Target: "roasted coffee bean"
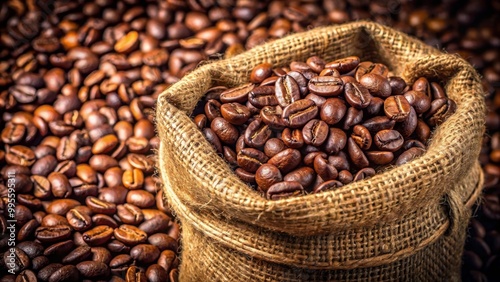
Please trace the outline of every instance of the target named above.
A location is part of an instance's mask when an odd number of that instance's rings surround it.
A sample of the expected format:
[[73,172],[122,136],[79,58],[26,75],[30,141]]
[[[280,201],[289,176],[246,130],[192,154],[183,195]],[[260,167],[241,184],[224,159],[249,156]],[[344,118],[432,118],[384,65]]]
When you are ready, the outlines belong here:
[[365,87],[358,83],[354,82],[353,83],[349,83],[345,84],[344,89],[345,87],[345,98],[348,103],[353,107],[360,109],[365,108],[370,104],[371,100],[371,96],[369,91]]
[[218,153],[222,153],[222,146],[220,140],[214,131],[210,128],[204,128],[203,131],[203,133],[208,142],[211,144]]
[[330,132],[323,146],[326,153],[331,154],[335,154],[341,151],[345,146],[347,142],[347,137],[345,133],[345,132],[340,129],[336,128],[330,128]]
[[316,174],[314,170],[312,168],[308,167],[302,167],[290,172],[284,176],[283,180],[286,181],[294,181],[298,182],[306,189],[311,186],[314,182],[316,178]]
[[345,102],[340,99],[336,98],[328,98],[321,107],[320,111],[320,115],[321,119],[327,123],[327,124],[332,125],[336,124],[341,121],[344,116],[345,116],[347,109]]
[[282,175],[280,171],[276,166],[269,164],[265,164],[261,166],[260,166],[256,172],[255,175],[255,180],[257,184],[262,191],[266,192],[268,188],[274,184],[282,181],[283,179]]
[[329,128],[327,123],[321,120],[313,119],[308,122],[302,129],[302,134],[304,138],[304,142],[309,145],[320,146],[326,141],[329,134]]
[[314,158],[313,164],[314,170],[321,179],[325,181],[332,180],[336,179],[338,175],[338,172],[334,165],[330,164],[328,160],[328,159],[323,158],[323,156],[319,155]]
[[271,86],[258,86],[254,88],[253,88],[248,95],[248,101],[254,106],[260,109],[266,106],[277,106],[279,103],[277,98],[275,94],[275,87]]
[[[348,153],[352,162],[353,162],[355,166],[361,169],[366,167],[369,166],[369,162],[364,153],[352,138],[348,138],[347,143]],[[375,142],[377,142],[376,139]]]
[[[244,136],[244,140],[247,145],[251,147],[258,148],[263,146],[270,137],[272,133],[268,125],[261,120],[257,119],[250,123],[245,131]],[[234,130],[234,143],[238,137],[237,129],[235,127]],[[224,131],[231,131],[231,129],[224,126]]]
[[84,261],[77,264],[76,267],[81,275],[87,278],[104,278],[109,276],[110,275],[110,271],[109,267],[105,264],[101,262],[93,261]]
[[30,166],[35,162],[36,158],[34,152],[29,148],[25,146],[20,145],[16,145],[11,147],[10,148],[5,156],[5,159],[7,163],[11,165]]
[[238,102],[239,103],[244,103],[247,101],[249,93],[254,89],[255,85],[256,84],[250,83],[234,88],[233,88],[226,90],[220,94],[220,98],[221,102],[226,103]]
[[309,81],[308,86],[309,91],[320,96],[329,97],[334,96],[338,96],[342,91],[344,87],[343,81],[340,78],[332,76],[316,76]]
[[429,110],[425,116],[428,120],[428,124],[431,126],[437,126],[442,123],[456,111],[457,105],[453,100],[445,98],[441,98],[433,101]]
[[386,78],[381,75],[373,73],[369,73],[365,75],[364,75],[359,79],[359,83],[363,86],[369,90],[369,92],[375,96],[383,98],[388,98],[391,94],[392,90],[391,86],[389,82]]
[[44,251],[43,255],[49,257],[53,256],[60,257],[66,254],[73,248],[74,244],[75,243],[71,240],[67,240],[65,241],[59,242],[47,247]]
[[238,130],[230,123],[225,119],[221,117],[217,117],[212,120],[211,124],[211,128],[213,131],[221,141],[227,144],[234,144],[236,141],[238,137]]
[[104,201],[92,196],[90,196],[86,198],[85,202],[88,207],[94,212],[96,213],[100,213],[112,215],[116,212],[116,205],[112,203]]
[[386,165],[392,162],[394,158],[394,154],[392,152],[388,151],[366,151],[365,154],[369,161],[374,164],[379,165]]
[[149,244],[139,244],[135,246],[130,250],[130,256],[135,260],[140,263],[145,264],[149,264],[154,262],[158,259],[160,255],[160,251],[156,246]]
[[275,84],[276,94],[277,99],[279,104],[283,108],[300,99],[300,90],[298,85],[294,78],[288,75],[285,75],[278,78]]
[[400,95],[395,95],[397,96],[391,96],[386,99],[384,103],[384,109],[386,116],[393,120],[397,122],[401,122],[405,120],[408,116],[412,107],[410,105],[404,96]]
[[363,111],[361,110],[359,110],[353,107],[351,107],[347,109],[346,115],[344,121],[343,129],[346,130],[348,130],[353,126],[362,122],[363,118]]
[[51,185],[51,189],[52,193],[53,196],[59,198],[67,198],[71,196],[72,194],[72,188],[67,178],[64,174],[57,172],[52,172],[47,178],[49,181]]
[[205,113],[209,120],[209,121],[213,121],[216,118],[221,116],[221,114],[220,109],[221,105],[217,100],[211,99],[205,104]]
[[284,142],[281,140],[277,138],[272,138],[267,140],[264,146],[264,153],[270,158],[282,151],[286,148]]
[[300,183],[295,181],[283,181],[270,186],[266,193],[266,197],[271,200],[277,200],[291,197],[299,195],[304,193],[304,189]]
[[66,219],[67,219],[70,226],[74,229],[78,231],[84,231],[90,228],[92,224],[92,222],[91,217],[87,214],[79,211],[75,209],[71,209],[66,215]]
[[145,242],[147,239],[147,235],[145,232],[134,226],[124,224],[114,230],[114,237],[118,240],[128,245],[137,245],[137,244]]
[[281,138],[281,139],[286,146],[290,148],[296,148],[294,149],[301,148],[304,144],[304,140],[303,135],[300,129],[295,129],[285,128],[282,133]]
[[48,280],[49,282],[64,281],[75,281],[79,279],[80,278],[78,270],[74,265],[66,265],[53,272],[50,276]]
[[353,181],[358,181],[371,177],[376,174],[375,170],[372,168],[364,168],[360,170],[359,170],[354,177]]
[[16,247],[11,250],[7,251],[3,254],[3,265],[8,266],[12,266],[13,271],[17,273],[24,270],[25,269],[29,268],[31,263],[30,259],[26,253],[24,251],[17,247]]
[[425,152],[425,150],[421,148],[417,147],[412,147],[402,153],[401,154],[397,159],[395,164],[397,165],[401,165],[411,161],[412,160],[424,154]]
[[430,109],[431,105],[431,98],[424,93],[419,91],[412,90],[404,93],[403,95],[408,102],[415,110],[417,114],[421,114],[426,112],[426,111]]
[[253,83],[260,83],[270,76],[272,73],[272,65],[268,63],[262,63],[253,68],[253,69],[250,75],[250,81]]
[[102,226],[97,226],[92,229],[89,230],[82,234],[83,238],[84,241],[88,244],[92,246],[99,245],[101,245],[105,243],[110,239],[113,234],[113,228],[109,227],[110,226],[100,225]]
[[178,247],[178,241],[166,234],[162,233],[157,233],[152,235],[148,238],[148,242],[153,245],[157,247],[160,251],[168,250],[177,251]]
[[382,130],[375,134],[375,135],[373,139],[375,144],[380,150],[384,150],[392,152],[394,152],[398,150],[403,146],[404,140],[403,136],[397,131],[395,130]]
[[127,282],[143,282],[147,281],[147,279],[144,273],[135,266],[130,266],[127,270],[125,277]]
[[73,250],[65,256],[63,257],[62,262],[66,264],[73,264],[80,261],[83,261],[88,258],[91,254],[91,248],[88,246],[78,246]]
[[169,278],[168,279],[168,274],[164,268],[157,264],[152,264],[147,268],[146,273],[145,273],[148,280],[148,281],[155,282],[167,281]]
[[302,99],[295,102],[283,109],[282,118],[286,125],[292,128],[296,128],[304,126],[308,122],[312,119],[315,118],[318,112],[318,108],[315,103],[311,100],[306,99]]
[[372,134],[374,134],[382,130],[388,130],[393,129],[396,123],[396,121],[386,116],[376,116],[363,122],[362,125],[363,126],[369,130]]
[[252,148],[243,148],[245,149],[241,149],[237,156],[237,161],[238,165],[244,169],[249,172],[256,172],[259,167],[263,164],[268,161],[269,158],[263,153],[260,151],[256,149]]
[[299,151],[295,149],[290,149],[290,148],[282,151],[275,155],[271,158],[269,159],[268,163],[275,166],[283,173],[287,173],[296,168],[299,163],[300,163],[301,159],[301,155]]
[[269,126],[269,128],[277,130],[282,129],[285,127],[285,123],[282,118],[282,110],[280,106],[272,107],[274,106],[266,106],[261,109],[260,116],[263,122]]
[[35,237],[40,241],[46,243],[50,243],[59,242],[63,240],[68,239],[71,235],[71,229],[69,226],[63,225],[54,225],[56,226],[44,227],[38,227],[35,232]]
[[146,208],[151,207],[155,204],[155,200],[154,196],[150,193],[146,191],[142,190],[131,190],[127,195],[126,202],[137,206],[140,208]]
[[326,181],[314,188],[313,192],[316,193],[318,193],[330,190],[334,190],[339,187],[343,187],[343,183],[339,181],[335,180],[328,180],[330,181]]
[[336,60],[332,62],[330,62],[325,65],[325,68],[332,68],[336,69],[341,73],[345,73],[349,72],[354,69],[358,66],[360,62],[360,58],[355,56],[352,56]]
[[222,117],[232,124],[237,125],[241,125],[243,124],[250,118],[251,114],[249,109],[245,106],[238,103],[226,103],[226,104],[221,105],[220,110]]

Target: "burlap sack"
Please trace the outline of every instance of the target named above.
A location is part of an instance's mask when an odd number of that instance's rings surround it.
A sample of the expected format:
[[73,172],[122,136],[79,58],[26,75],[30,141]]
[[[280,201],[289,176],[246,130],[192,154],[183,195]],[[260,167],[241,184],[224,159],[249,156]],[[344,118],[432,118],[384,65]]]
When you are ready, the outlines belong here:
[[[480,193],[482,185],[482,172],[477,160],[483,135],[485,106],[479,77],[472,67],[459,57],[445,54],[397,31],[374,23],[359,22],[350,24],[320,28],[287,37],[258,47],[232,58],[201,66],[159,96],[156,116],[160,140],[159,166],[167,200],[182,224],[182,245],[180,281],[287,281],[386,280],[455,281],[460,279],[461,256],[471,207]],[[331,60],[355,54],[364,60],[384,63],[410,83],[420,76],[443,82],[448,96],[458,104],[457,112],[435,131],[426,154],[410,163],[388,170],[369,179],[347,185],[334,191],[275,201],[264,199],[236,177],[222,158],[218,156],[188,116],[206,90],[215,85],[235,86],[247,82],[250,70],[259,63],[268,62],[281,67],[295,60],[303,61],[312,54]]]

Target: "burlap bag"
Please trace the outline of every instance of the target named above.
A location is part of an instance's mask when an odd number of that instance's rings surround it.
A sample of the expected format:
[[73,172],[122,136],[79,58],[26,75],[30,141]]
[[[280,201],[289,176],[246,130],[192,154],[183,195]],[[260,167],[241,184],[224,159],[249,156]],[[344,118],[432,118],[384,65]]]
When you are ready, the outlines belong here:
[[[160,95],[156,115],[160,140],[159,166],[167,200],[182,224],[182,245],[180,281],[315,281],[354,280],[455,281],[460,279],[461,256],[471,207],[480,193],[482,185],[482,172],[477,160],[483,135],[485,106],[479,77],[472,67],[459,57],[445,54],[397,31],[374,23],[358,22],[350,24],[320,28],[274,41],[232,58],[201,66]],[[238,179],[222,158],[218,156],[188,116],[206,90],[215,85],[235,86],[247,82],[251,68],[265,61],[281,67],[295,60],[303,61],[312,55],[318,55],[329,61],[354,54],[365,60],[384,63],[410,83],[420,76],[443,82],[448,96],[458,104],[457,112],[436,130],[425,155],[405,165],[390,169],[369,179],[350,184],[333,191],[276,201],[266,200]]]

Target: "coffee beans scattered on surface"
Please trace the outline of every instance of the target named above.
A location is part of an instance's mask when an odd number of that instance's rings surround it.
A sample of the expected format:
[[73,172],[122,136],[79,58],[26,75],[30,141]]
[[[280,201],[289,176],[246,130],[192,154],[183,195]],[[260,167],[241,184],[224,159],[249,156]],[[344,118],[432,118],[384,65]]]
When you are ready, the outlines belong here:
[[432,130],[443,122],[456,111],[456,103],[447,97],[442,86],[423,77],[416,80],[413,85],[407,85],[402,78],[390,75],[387,66],[369,61],[362,62],[357,56],[353,56],[328,62],[314,55],[305,62],[292,62],[288,67],[274,68],[270,63],[263,63],[253,68],[249,79],[251,83],[230,89],[219,86],[208,90],[207,94],[195,110],[193,120],[216,150],[235,169],[235,173],[244,181],[254,186],[268,198],[274,200],[307,193],[316,193],[337,188],[372,176],[389,165],[402,165],[424,154]]

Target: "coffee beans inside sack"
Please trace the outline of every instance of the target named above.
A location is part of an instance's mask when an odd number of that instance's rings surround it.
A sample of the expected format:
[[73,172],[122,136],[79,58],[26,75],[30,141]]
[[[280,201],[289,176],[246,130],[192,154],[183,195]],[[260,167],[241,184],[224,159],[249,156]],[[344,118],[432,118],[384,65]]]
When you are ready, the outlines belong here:
[[424,154],[433,129],[455,112],[456,103],[447,97],[443,88],[439,83],[420,77],[410,86],[401,77],[393,76],[386,65],[369,61],[361,61],[356,55],[328,62],[317,56],[312,56],[305,62],[292,61],[287,67],[275,68],[269,63],[262,63],[253,68],[249,77],[250,83],[233,88],[218,86],[209,89],[192,114],[195,123],[215,149],[231,166],[239,178],[254,187],[269,199],[274,200],[309,193],[317,193],[332,189],[373,176],[379,171],[404,164]]

